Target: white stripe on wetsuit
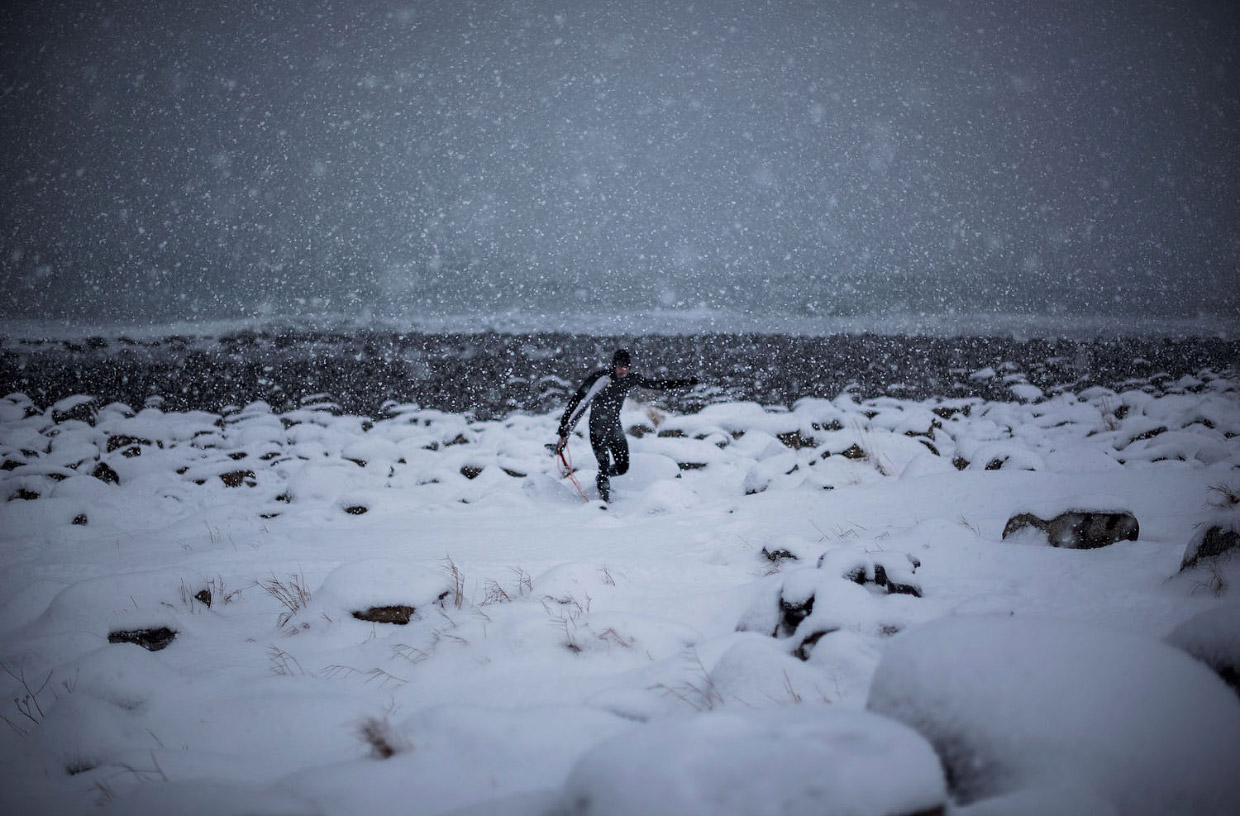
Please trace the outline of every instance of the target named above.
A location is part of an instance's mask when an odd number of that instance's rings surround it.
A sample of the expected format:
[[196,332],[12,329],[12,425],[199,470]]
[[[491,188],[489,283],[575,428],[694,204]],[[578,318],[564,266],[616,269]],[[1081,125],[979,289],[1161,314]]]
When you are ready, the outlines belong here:
[[580,420],[591,402],[597,395],[602,390],[612,381],[610,375],[603,374],[593,385],[578,405],[569,419],[567,430],[571,431]]

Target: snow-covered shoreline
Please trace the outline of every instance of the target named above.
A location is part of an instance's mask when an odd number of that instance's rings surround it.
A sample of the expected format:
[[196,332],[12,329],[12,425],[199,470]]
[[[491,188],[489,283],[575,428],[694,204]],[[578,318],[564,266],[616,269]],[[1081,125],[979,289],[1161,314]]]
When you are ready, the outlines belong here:
[[713,403],[747,401],[787,408],[803,397],[832,398],[847,391],[859,399],[886,396],[903,399],[955,398],[1024,399],[1091,388],[1172,390],[1205,377],[1235,377],[1240,341],[1203,336],[1072,339],[1020,339],[1015,337],[854,334],[803,336],[766,334],[623,335],[609,336],[547,332],[528,334],[480,333],[461,334],[405,333],[367,329],[327,331],[254,326],[218,335],[162,335],[145,341],[121,334],[72,340],[7,339],[0,344],[0,394],[21,392],[43,408],[80,393],[139,407],[154,397],[165,410],[221,410],[262,400],[280,412],[311,403],[333,402],[344,412],[381,417],[389,404],[410,404],[483,418],[503,417],[515,412],[541,413],[563,405],[565,391],[622,345],[633,350],[638,371],[700,379],[702,388],[668,394],[660,403],[675,411],[695,411]]
[[[820,812],[819,794],[875,814],[945,808],[1107,806],[1130,813],[1135,785],[1153,808],[1194,795],[1197,812],[1228,812],[1240,795],[1220,766],[1240,745],[1240,701],[1206,666],[1159,642],[1171,634],[1227,659],[1239,651],[1226,625],[1195,626],[1196,615],[1233,615],[1237,558],[1213,559],[1181,575],[1179,562],[1201,523],[1235,525],[1240,441],[1240,390],[1233,379],[1214,375],[1116,390],[1097,387],[1038,395],[1007,383],[1007,399],[803,398],[785,410],[726,400],[682,413],[660,402],[625,407],[634,463],[607,510],[580,498],[546,453],[558,414],[520,412],[489,420],[402,403],[373,418],[318,404],[278,412],[262,401],[221,411],[174,411],[73,398],[46,407],[14,394],[0,402],[5,503],[0,506],[0,657],[7,724],[0,731],[5,812],[374,813],[481,811],[518,814],[735,812],[785,795],[789,812]],[[1003,540],[1013,514],[1129,510],[1141,524],[1139,538],[1088,551],[1054,547],[1033,529]],[[1098,643],[1157,681],[1117,696],[1118,711],[1072,725],[1070,688],[1097,689],[1114,677],[1089,658]],[[983,769],[964,788],[948,788],[928,756],[956,762],[941,736],[955,727],[890,694],[937,695],[953,688],[950,705]],[[1019,698],[1026,752],[995,746],[984,722],[1009,687]],[[1082,644],[1025,656],[1046,670],[1012,674],[1020,637]],[[931,644],[956,643],[964,666],[947,666],[919,644],[924,624]],[[589,495],[593,463],[585,441],[570,445]],[[357,619],[375,607],[410,619],[405,625]],[[1009,645],[969,652],[956,623],[986,642]],[[1161,728],[1156,743],[1140,744],[1144,727]],[[850,762],[848,775],[815,771]],[[1008,637],[1005,620],[1027,627]],[[869,690],[881,669],[882,696]]]

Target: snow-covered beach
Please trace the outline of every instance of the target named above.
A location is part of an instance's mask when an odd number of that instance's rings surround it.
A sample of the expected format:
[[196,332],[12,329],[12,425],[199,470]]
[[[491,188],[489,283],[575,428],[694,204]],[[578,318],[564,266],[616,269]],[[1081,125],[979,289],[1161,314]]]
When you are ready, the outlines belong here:
[[[1240,664],[1235,551],[1181,565],[1208,532],[1235,539],[1240,474],[1240,377],[1224,346],[1176,371],[1154,355],[1167,341],[1114,347],[1128,367],[1108,373],[1095,357],[1016,359],[995,342],[989,356],[926,363],[944,374],[937,393],[907,360],[897,359],[884,384],[917,383],[906,391],[846,387],[782,402],[748,384],[629,401],[623,414],[634,461],[605,510],[592,496],[594,461],[583,438],[570,444],[585,500],[548,454],[564,393],[591,364],[587,342],[562,341],[579,370],[506,372],[535,387],[532,403],[474,413],[395,399],[365,414],[345,409],[341,392],[186,407],[83,393],[38,402],[16,388],[0,401],[0,664],[4,813],[507,814],[1233,812],[1239,802],[1240,698],[1221,678]],[[1024,514],[1048,521],[1072,512],[1140,524],[1104,546],[1009,523]],[[709,376],[671,340],[638,347],[637,370],[683,363]],[[766,364],[761,345],[734,343]],[[483,357],[494,337],[466,345]]]

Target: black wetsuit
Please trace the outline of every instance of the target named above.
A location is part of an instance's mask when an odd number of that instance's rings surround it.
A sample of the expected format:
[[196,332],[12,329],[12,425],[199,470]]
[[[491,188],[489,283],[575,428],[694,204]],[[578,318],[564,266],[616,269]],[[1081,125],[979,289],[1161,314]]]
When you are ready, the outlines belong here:
[[564,412],[559,428],[559,436],[566,437],[589,407],[590,411],[589,429],[591,445],[599,464],[601,478],[625,474],[629,465],[629,449],[620,421],[620,412],[627,394],[637,387],[655,390],[692,386],[696,381],[687,379],[650,379],[632,372],[623,378],[617,378],[612,369],[601,369],[590,374],[577,390]]

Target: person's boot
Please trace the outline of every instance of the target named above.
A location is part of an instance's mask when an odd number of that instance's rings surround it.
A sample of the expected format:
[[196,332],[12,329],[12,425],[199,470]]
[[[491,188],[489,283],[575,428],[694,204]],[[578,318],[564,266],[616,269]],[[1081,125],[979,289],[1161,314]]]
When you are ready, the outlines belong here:
[[596,483],[600,499],[606,503],[610,501],[610,483],[607,475],[600,473],[596,479]]

